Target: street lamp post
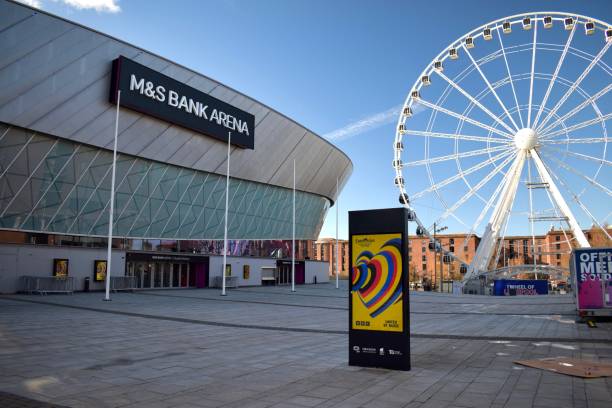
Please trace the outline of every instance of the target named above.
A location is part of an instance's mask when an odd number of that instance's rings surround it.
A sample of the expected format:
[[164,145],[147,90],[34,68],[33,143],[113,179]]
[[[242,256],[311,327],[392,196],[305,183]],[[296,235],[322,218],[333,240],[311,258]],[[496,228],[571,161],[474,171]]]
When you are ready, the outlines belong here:
[[[434,221],[433,227],[434,243],[434,276],[437,281],[437,263],[438,243],[436,237],[437,233],[449,229],[445,226],[441,227],[437,227],[437,225]],[[441,263],[441,267],[440,282],[438,286],[438,291],[442,293],[442,285],[443,271],[442,256],[440,259]],[[441,244],[440,247],[441,250]]]

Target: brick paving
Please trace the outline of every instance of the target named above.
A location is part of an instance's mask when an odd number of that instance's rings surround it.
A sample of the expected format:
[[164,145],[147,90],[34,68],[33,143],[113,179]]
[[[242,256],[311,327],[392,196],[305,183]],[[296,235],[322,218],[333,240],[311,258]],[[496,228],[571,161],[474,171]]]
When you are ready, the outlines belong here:
[[0,296],[0,407],[65,406],[80,407],[428,407],[609,407],[612,400],[612,378],[586,380],[515,365],[513,360],[557,356],[612,361],[612,323],[600,323],[595,330],[574,321],[571,296],[556,296],[501,298],[425,293],[411,293],[412,369],[409,373],[347,366],[347,290],[336,290],[332,284],[300,286],[293,295],[284,287],[240,288],[221,298],[218,290],[173,290],[112,294],[113,302],[101,302],[101,293],[47,296]]

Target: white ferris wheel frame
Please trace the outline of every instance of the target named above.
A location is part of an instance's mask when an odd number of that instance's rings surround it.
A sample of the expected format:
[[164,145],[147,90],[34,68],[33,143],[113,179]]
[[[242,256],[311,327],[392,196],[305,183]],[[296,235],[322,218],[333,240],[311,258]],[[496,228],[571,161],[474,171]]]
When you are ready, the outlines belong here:
[[[579,247],[590,247],[589,243],[556,184],[555,180],[565,188],[588,216],[612,239],[579,198],[586,188],[577,194],[570,190],[561,177],[551,172],[541,158],[542,154],[560,166],[585,180],[594,187],[612,197],[612,191],[596,180],[603,165],[612,165],[605,158],[608,140],[605,122],[612,114],[603,115],[595,102],[612,89],[612,83],[591,96],[581,89],[580,84],[593,68],[602,64],[605,71],[611,73],[610,68],[601,60],[612,43],[608,37],[598,55],[592,55],[570,46],[578,25],[593,23],[595,31],[607,32],[611,26],[601,20],[573,13],[539,11],[513,15],[495,20],[470,31],[450,44],[435,57],[420,74],[405,100],[397,122],[393,165],[396,175],[396,184],[400,192],[400,202],[412,212],[412,217],[423,235],[433,243],[435,252],[440,251],[450,259],[458,262],[467,269],[464,281],[486,272],[501,233],[506,228],[522,170],[528,157],[532,160],[543,184],[547,184],[546,191],[557,217],[565,219]],[[444,203],[446,210],[441,218],[452,216],[463,224],[452,212],[475,194],[485,203],[485,208],[470,230],[471,236],[497,199],[494,209],[474,258],[469,264],[441,246],[418,217],[409,200],[434,192],[440,200],[444,201],[438,192],[440,188],[455,181],[461,177],[471,190],[450,207]],[[533,35],[529,100],[527,108],[527,118],[523,118],[516,92],[506,53],[513,47],[504,48],[502,34],[504,24],[521,25],[525,18],[531,18]],[[545,135],[547,144],[591,143],[604,143],[602,158],[556,149],[561,152],[600,163],[593,178],[584,174],[543,151],[538,151],[533,147],[513,153],[503,152],[508,144],[513,144],[517,131],[530,126]],[[572,18],[573,24],[544,97],[539,105],[533,105],[533,82],[538,74],[535,70],[537,45],[559,46],[537,42],[538,27],[548,17],[557,22]],[[459,50],[472,61],[468,74],[476,69],[487,86],[486,93],[492,94],[505,113],[498,117],[479,101],[483,96],[474,97],[464,90],[461,86],[435,67],[435,63],[445,64],[451,49]],[[473,41],[483,37],[485,28],[497,35],[508,76],[495,84],[491,84],[466,46],[466,37]],[[455,154],[402,164],[403,137],[405,133],[427,137],[426,154],[429,148],[429,137],[455,139]],[[402,167],[426,165],[431,186],[411,197],[405,189]],[[488,137],[462,135],[461,140],[485,141],[487,148],[461,153],[457,152],[459,132],[466,122],[489,131]],[[558,74],[568,52],[591,62],[576,80],[570,82]],[[405,124],[415,102],[433,110],[426,131],[405,130]],[[423,78],[431,78],[434,73],[449,85],[435,104],[420,98],[420,91],[424,84]],[[434,182],[429,164],[455,159],[460,173],[438,183]],[[436,113],[444,113],[460,120],[455,134],[430,131]],[[463,95],[471,102],[461,115],[437,104],[446,99],[453,89]],[[603,138],[579,139],[570,138],[568,132],[600,122],[603,129]],[[512,162],[512,166],[504,174],[504,180],[486,201],[477,193],[479,189]],[[564,121],[589,105],[594,108],[598,118],[571,126],[566,127]],[[568,89],[552,108],[546,107],[553,86],[557,81],[569,83]],[[496,169],[473,186],[465,179],[466,175],[491,163]],[[561,117],[556,112],[576,90],[586,99]],[[496,92],[497,88],[509,82],[512,88],[515,106],[508,109]],[[474,107],[478,108],[504,129],[493,127],[466,116]],[[488,160],[463,171],[458,159],[488,153]],[[533,216],[531,188],[529,194],[530,216]],[[531,221],[535,269],[535,238]],[[513,117],[512,113],[518,113],[520,127]],[[529,183],[531,183],[531,164],[528,163]],[[493,138],[492,133],[508,140]],[[467,72],[467,67],[455,79]],[[491,53],[478,61],[490,58]],[[503,146],[491,147],[491,143]],[[554,153],[554,147],[546,146]],[[569,245],[570,240],[563,231]],[[565,139],[558,138],[565,134]]]

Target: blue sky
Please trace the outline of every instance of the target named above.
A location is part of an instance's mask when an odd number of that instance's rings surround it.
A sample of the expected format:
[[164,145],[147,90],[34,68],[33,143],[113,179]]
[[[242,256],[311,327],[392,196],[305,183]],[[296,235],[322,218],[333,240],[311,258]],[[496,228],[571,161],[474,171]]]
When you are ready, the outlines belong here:
[[[396,118],[395,109],[402,104],[413,83],[426,65],[451,42],[470,30],[487,22],[509,15],[532,11],[566,11],[595,17],[604,21],[612,21],[612,5],[609,0],[591,1],[373,1],[326,1],[320,0],[238,1],[175,0],[171,1],[129,0],[32,0],[46,10],[132,43],[196,70],[253,97],[285,114],[319,134],[334,138],[333,142],[350,156],[354,165],[353,175],[340,196],[340,238],[347,238],[347,211],[359,209],[397,207],[397,191],[393,185],[392,146]],[[335,209],[331,208],[320,236],[335,236]],[[434,221],[424,212],[424,222]],[[98,9],[87,8],[94,3]]]

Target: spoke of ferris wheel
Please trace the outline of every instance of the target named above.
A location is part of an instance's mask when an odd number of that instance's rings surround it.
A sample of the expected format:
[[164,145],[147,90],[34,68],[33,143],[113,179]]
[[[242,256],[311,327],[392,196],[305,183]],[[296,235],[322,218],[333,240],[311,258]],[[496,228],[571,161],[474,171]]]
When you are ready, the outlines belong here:
[[[535,253],[536,243],[534,225],[535,219],[534,221],[533,202],[533,193],[532,189],[528,187],[529,195],[529,212],[530,230],[532,237],[532,253],[534,265],[534,272],[536,267],[536,260]],[[531,169],[531,161],[533,160],[530,155],[527,157],[528,182],[530,186],[532,184]]]
[[582,139],[578,138],[577,139],[571,138],[567,139],[563,139],[547,140],[543,141],[545,145],[556,144],[581,144],[600,143],[604,143],[611,142],[612,138],[603,137],[601,138],[586,138]]
[[605,193],[610,196],[612,196],[612,191],[598,182],[594,179],[584,174],[572,167],[568,165],[564,162],[556,158],[555,155],[549,155],[544,152],[541,152],[543,156],[544,156],[553,161],[558,165],[563,168],[586,180],[592,185]]
[[[517,131],[520,130],[518,126],[511,115],[506,107],[503,103],[494,89],[476,61],[475,60],[467,48],[462,44],[464,50],[479,73],[493,95],[495,97],[507,116],[511,121]],[[510,80],[511,82],[511,77]]]
[[603,164],[608,166],[612,166],[612,162],[602,158],[599,158],[588,155],[567,150],[560,149],[549,145],[545,145],[541,148],[549,149],[561,153],[570,155],[574,157]]
[[467,98],[475,105],[488,115],[499,124],[502,126],[512,134],[515,132],[513,129],[495,115],[488,109],[484,106],[477,100],[457,84],[441,72],[439,71],[434,71],[445,80],[454,88],[462,94]]
[[545,163],[545,167],[547,167],[549,172],[566,190],[570,194],[574,200],[581,208],[591,219],[593,223],[599,227],[609,239],[612,239],[606,230],[597,220],[593,215],[574,192],[570,189],[566,182],[561,178],[561,176],[550,170]]
[[[502,229],[503,232],[500,235],[497,239],[498,239],[499,246],[498,246],[495,260],[493,264],[493,268],[497,268],[498,263],[502,248],[505,246],[504,243],[505,237],[509,223],[510,215],[508,215],[505,219],[505,223]],[[509,209],[508,212],[510,211]]]
[[544,97],[536,116],[532,128],[537,127],[540,117],[547,102],[554,84],[558,76],[558,74],[568,51],[576,29],[577,25],[575,23],[569,35],[555,70],[551,79]]
[[553,138],[559,135],[586,127],[590,126],[596,123],[603,122],[607,120],[612,117],[612,112],[607,114],[601,117],[597,117],[568,127],[567,128],[544,134],[542,134],[541,140],[545,141]]
[[449,208],[440,216],[436,222],[436,224],[440,225],[440,222],[444,221],[448,216],[452,214],[462,205],[466,202],[472,197],[486,184],[506,166],[516,155],[516,152],[505,159],[502,163],[497,166],[497,168],[488,174],[481,180],[475,185],[454,204]]
[[537,32],[538,26],[536,17],[534,18],[534,29],[532,53],[531,73],[530,82],[530,87],[528,107],[528,117],[527,121],[528,127],[531,127],[531,113],[532,109],[533,91],[534,74],[536,57],[536,48]]
[[576,114],[590,104],[594,102],[601,97],[609,92],[612,88],[612,82],[604,88],[593,95],[586,99],[574,108],[562,116],[558,118],[551,124],[547,126],[539,134],[545,134],[559,125],[564,121]]
[[517,111],[521,124],[521,128],[525,127],[524,126],[523,120],[514,84],[514,81],[512,81],[512,76],[510,70],[509,65],[506,54],[502,39],[499,30],[499,25],[496,29],[498,38],[504,59],[507,70],[509,80],[513,94],[516,106]]
[[511,135],[507,133],[484,124],[480,122],[458,113],[439,106],[425,100],[419,98],[418,102],[423,105],[432,109],[446,114],[484,129],[502,136],[506,138],[511,139]]
[[498,183],[498,184],[495,190],[487,202],[485,206],[472,226],[469,231],[464,240],[463,247],[467,246],[470,238],[475,234],[476,230],[485,217],[491,207],[497,198],[501,191],[503,187],[504,183]]
[[404,163],[402,167],[411,167],[428,164],[432,164],[450,160],[452,160],[469,157],[476,156],[499,151],[512,149],[510,148],[512,147],[504,145],[490,148],[479,149],[465,152],[436,157],[415,161]]
[[[545,189],[545,191],[552,206],[553,211],[556,217],[560,219],[562,218],[560,215],[560,211],[558,208],[559,204],[554,201],[550,191],[548,190],[550,189]],[[571,243],[569,237],[568,237],[566,232],[566,228],[563,227],[562,221],[558,221],[565,238],[565,242],[567,243],[569,248],[571,248]],[[569,219],[567,223],[571,230],[571,225],[569,221]],[[553,249],[549,247],[549,252]]]
[[612,43],[612,41],[608,41],[602,49],[594,58],[572,85],[543,120],[536,130],[538,131],[542,129],[550,119],[552,119],[557,111],[563,104],[571,95],[584,79],[592,69],[599,61],[601,59]]
[[[551,203],[554,198],[553,207],[557,216],[561,212],[581,248],[586,248],[590,247],[590,245],[572,212],[555,183],[550,173],[536,150],[533,147],[530,152],[541,180],[548,185],[545,191],[551,200]],[[558,207],[559,212],[556,211]]]
[[431,186],[411,196],[412,200],[417,199],[426,194],[439,189],[458,180],[463,177],[485,167],[486,166],[495,162],[512,153],[512,151],[506,150],[497,155],[490,158],[442,181]]
[[487,137],[466,135],[449,133],[433,132],[413,130],[407,129],[403,133],[418,136],[437,138],[450,139],[456,140],[454,139],[469,141],[478,141],[488,143],[495,143],[508,144],[513,143],[506,139]]

